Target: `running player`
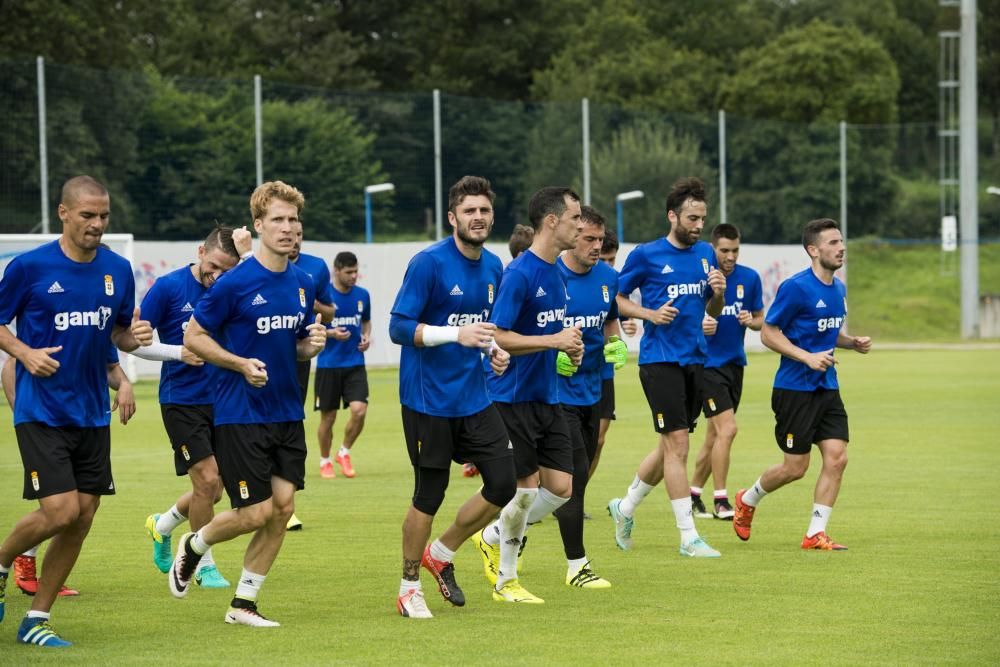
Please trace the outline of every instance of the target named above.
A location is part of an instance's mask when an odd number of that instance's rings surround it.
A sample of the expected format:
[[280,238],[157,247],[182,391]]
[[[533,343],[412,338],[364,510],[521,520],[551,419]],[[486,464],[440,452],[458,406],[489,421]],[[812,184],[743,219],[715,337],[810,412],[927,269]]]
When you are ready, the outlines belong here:
[[357,285],[358,275],[358,259],[353,252],[340,252],[334,260],[333,305],[337,314],[327,332],[326,346],[318,357],[315,384],[315,409],[321,412],[317,435],[320,447],[320,473],[322,478],[334,478],[335,474],[330,456],[332,445],[332,430],[340,405],[349,410],[349,418],[345,427],[343,443],[335,458],[345,476],[352,479],[355,475],[350,453],[363,428],[367,411],[369,391],[364,355],[371,343],[371,306],[369,291]]
[[801,549],[830,550],[847,550],[827,536],[826,527],[839,492],[847,461],[848,417],[840,396],[834,356],[835,348],[851,349],[863,354],[870,352],[872,342],[869,337],[848,335],[841,330],[847,317],[846,286],[833,274],[844,265],[846,249],[837,223],[831,219],[820,219],[806,223],[802,243],[811,259],[811,266],[787,279],[781,284],[766,316],[762,331],[762,343],[782,355],[774,383],[772,405],[775,415],[775,440],[783,455],[783,462],[767,469],[750,489],[739,491],[735,498],[734,530],[742,541],[748,540],[756,508],[766,495],[804,476],[809,467],[812,444],[818,446],[822,459],[822,468],[816,483],[811,520],[801,544]]
[[4,593],[10,567],[17,555],[51,537],[43,566],[45,575],[17,632],[18,642],[47,647],[70,646],[49,625],[50,609],[78,557],[103,495],[115,494],[110,457],[107,363],[110,342],[127,351],[152,341],[152,330],[134,305],[134,278],[128,261],[99,245],[110,219],[110,199],[106,188],[90,176],[78,176],[64,183],[58,212],[63,228],[60,238],[13,258],[0,281],[0,325],[17,320],[17,338],[4,326],[0,326],[0,347],[17,360],[14,424],[24,470],[24,499],[37,500],[40,508],[22,517],[0,546],[0,621],[4,612]]
[[[444,598],[457,607],[465,604],[464,594],[455,581],[453,559],[461,544],[485,525],[514,494],[515,474],[510,443],[498,412],[488,399],[480,354],[486,351],[496,374],[506,371],[510,356],[493,343],[495,325],[488,323],[503,265],[497,256],[483,248],[494,222],[493,195],[488,179],[467,175],[450,187],[448,217],[454,234],[417,254],[410,262],[391,312],[390,333],[393,342],[401,345],[400,396],[404,434],[415,478],[413,498],[403,525],[403,572],[396,610],[404,617],[431,618],[418,576],[421,565],[433,575]],[[460,508],[455,520],[441,536],[428,545],[433,519],[443,501],[452,461],[472,461],[482,474],[483,487]]]
[[[174,452],[175,475],[189,477],[192,489],[180,496],[174,505],[162,513],[147,516],[145,527],[152,541],[153,562],[162,573],[168,572],[173,559],[171,552],[171,536],[174,529],[189,518],[192,530],[198,530],[210,521],[214,513],[213,506],[222,496],[222,483],[214,453],[213,401],[217,376],[215,370],[183,347],[184,332],[199,301],[222,274],[235,266],[241,254],[234,243],[234,230],[216,226],[198,248],[196,262],[175,270],[159,278],[148,291],[142,302],[143,312],[159,335],[159,351],[163,351],[159,388],[159,400],[163,422]],[[194,580],[203,588],[226,588],[230,584],[219,572],[209,549],[202,558]],[[249,231],[239,230],[247,239],[243,252],[249,251]]]
[[217,514],[196,532],[182,535],[167,581],[174,597],[185,597],[200,560],[212,545],[252,532],[237,590],[224,619],[227,623],[263,627],[280,625],[258,614],[257,595],[281,547],[294,504],[295,491],[304,488],[306,449],[303,406],[297,395],[296,362],[316,356],[326,344],[326,330],[318,315],[313,322],[314,286],[311,277],[287,261],[295,242],[293,229],[305,202],[300,191],[278,180],[259,185],[250,197],[250,206],[260,243],[257,253],[221,277],[199,301],[185,331],[184,346],[205,361],[219,367],[214,406],[215,455],[226,491],[234,509]]
[[[755,270],[737,263],[740,249],[740,232],[734,225],[723,223],[713,229],[711,237],[719,268],[726,277],[725,307],[717,319],[706,315],[702,323],[707,342],[707,360],[705,364],[703,410],[707,423],[705,440],[697,455],[691,481],[691,496],[694,517],[732,520],[733,514],[726,488],[732,444],[737,433],[736,413],[742,393],[744,369],[747,363],[744,345],[746,328],[759,331],[763,323],[762,285],[759,275]],[[702,489],[710,474],[715,487],[712,513],[708,511],[701,497]]]
[[[652,415],[653,426],[659,437],[658,446],[645,457],[624,499],[611,499],[607,507],[615,523],[615,539],[620,548],[630,550],[634,511],[644,498],[662,479],[665,483],[680,536],[680,555],[692,557],[717,557],[721,555],[700,537],[694,525],[686,467],[689,439],[701,407],[702,369],[706,356],[702,322],[705,312],[717,317],[724,304],[726,278],[715,266],[715,254],[709,244],[698,240],[707,215],[707,198],[703,181],[696,178],[683,178],[675,182],[665,201],[671,229],[668,236],[636,247],[629,255],[619,278],[618,304],[622,315],[646,320],[639,353],[640,378]],[[632,303],[628,297],[637,288],[641,291],[643,306]]]
[[540,604],[543,600],[524,589],[518,581],[516,563],[528,522],[536,522],[565,504],[572,494],[573,448],[566,419],[559,404],[556,364],[557,351],[565,352],[575,366],[581,364],[584,348],[580,327],[563,328],[568,297],[565,283],[555,262],[560,252],[575,246],[583,226],[578,195],[568,188],[546,187],[532,195],[528,215],[535,232],[531,247],[508,265],[504,271],[492,319],[498,344],[512,355],[509,372],[489,380],[489,393],[502,417],[514,449],[518,488],[514,497],[504,508],[499,519],[482,531],[476,540],[483,558],[486,577],[494,584],[493,597],[498,601]]

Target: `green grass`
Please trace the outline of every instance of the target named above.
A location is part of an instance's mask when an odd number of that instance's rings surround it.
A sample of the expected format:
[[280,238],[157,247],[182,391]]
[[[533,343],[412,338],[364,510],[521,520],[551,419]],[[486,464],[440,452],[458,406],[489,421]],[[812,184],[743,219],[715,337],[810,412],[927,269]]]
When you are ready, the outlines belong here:
[[[463,548],[455,563],[469,603],[461,609],[447,607],[424,576],[434,620],[413,622],[396,616],[394,602],[400,576],[400,526],[413,485],[400,429],[395,370],[373,371],[369,423],[355,454],[356,479],[320,480],[314,446],[309,460],[307,488],[297,500],[305,531],[290,534],[261,594],[262,612],[284,623],[279,630],[256,630],[222,623],[230,592],[193,590],[185,600],[174,600],[152,562],[142,523],[147,514],[167,509],[186,484],[175,477],[151,382],[139,384],[140,411],[132,425],[112,428],[117,496],[106,499],[70,581],[83,595],[56,602],[54,624],[76,647],[58,653],[14,645],[13,635],[29,600],[14,590],[8,592],[8,617],[0,628],[0,664],[284,664],[621,664],[956,663],[997,664],[1000,654],[994,634],[1000,623],[1000,533],[993,508],[1000,458],[996,435],[1000,430],[1000,351],[877,351],[868,356],[842,354],[840,372],[852,427],[851,460],[829,532],[851,548],[845,553],[803,553],[797,546],[807,524],[816,472],[767,498],[759,509],[751,542],[739,543],[728,523],[698,520],[699,530],[724,556],[716,561],[691,561],[677,556],[677,533],[662,489],[653,493],[638,512],[634,552],[617,551],[603,503],[624,491],[640,459],[654,443],[634,364],[624,369],[618,383],[618,413],[600,469],[588,492],[587,544],[597,572],[615,584],[609,591],[573,591],[563,584],[565,567],[556,525],[551,517],[532,529],[521,581],[547,604],[527,608],[492,602],[476,552]],[[729,485],[733,493],[778,459],[768,398],[776,356],[752,354]],[[0,529],[7,531],[32,505],[19,500],[21,469],[9,420],[0,429],[6,459],[0,468]],[[461,477],[456,467],[435,535],[479,484]],[[238,575],[245,538],[214,549],[221,571],[232,580]],[[317,420],[310,413],[306,431],[312,435]]]

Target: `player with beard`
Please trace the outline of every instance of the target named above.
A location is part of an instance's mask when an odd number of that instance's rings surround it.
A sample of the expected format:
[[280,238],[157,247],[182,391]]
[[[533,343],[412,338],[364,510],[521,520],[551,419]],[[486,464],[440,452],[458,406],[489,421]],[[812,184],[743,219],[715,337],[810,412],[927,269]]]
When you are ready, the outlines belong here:
[[846,286],[833,274],[843,266],[846,249],[837,223],[831,219],[820,219],[806,223],[802,243],[812,261],[810,267],[785,280],[781,285],[767,313],[762,331],[762,342],[781,356],[772,394],[772,408],[775,414],[775,440],[783,455],[783,461],[767,469],[750,489],[739,491],[735,498],[734,530],[741,540],[748,541],[756,508],[766,495],[803,477],[809,468],[812,444],[818,446],[822,459],[822,468],[816,482],[811,520],[801,544],[801,549],[841,551],[848,548],[834,541],[826,534],[826,527],[839,492],[847,461],[848,417],[840,396],[834,357],[835,348],[850,349],[866,355],[873,344],[869,337],[848,335],[842,331],[847,315]]
[[[645,321],[638,362],[640,379],[651,411],[654,430],[659,434],[657,447],[646,456],[624,498],[610,500],[608,509],[615,524],[616,543],[624,550],[630,549],[635,509],[660,481],[664,481],[680,535],[680,555],[690,557],[719,557],[719,553],[702,539],[695,528],[686,467],[690,433],[694,428],[701,409],[703,365],[706,359],[706,344],[701,324],[705,313],[717,317],[723,308],[727,278],[715,267],[715,254],[711,246],[699,239],[707,214],[707,199],[704,184],[699,178],[678,179],[667,196],[666,206],[670,229],[668,236],[636,247],[629,255],[619,277],[618,305],[622,315],[639,318]],[[632,303],[628,297],[636,289],[640,290],[643,306]]]
[[[418,576],[421,565],[433,575],[444,598],[454,606],[463,606],[466,598],[455,580],[453,558],[462,543],[484,526],[515,493],[515,472],[510,444],[500,416],[488,398],[480,354],[487,353],[494,373],[503,374],[510,361],[509,355],[494,343],[495,326],[487,321],[493,307],[502,268],[501,260],[483,247],[494,224],[493,194],[488,179],[467,175],[450,187],[448,217],[454,234],[413,256],[391,311],[390,334],[393,341],[402,346],[399,385],[404,435],[414,475],[414,494],[403,525],[403,572],[396,608],[403,617],[431,618]],[[434,517],[445,497],[451,462],[472,461],[483,476],[483,487],[460,508],[453,523],[428,546]]]

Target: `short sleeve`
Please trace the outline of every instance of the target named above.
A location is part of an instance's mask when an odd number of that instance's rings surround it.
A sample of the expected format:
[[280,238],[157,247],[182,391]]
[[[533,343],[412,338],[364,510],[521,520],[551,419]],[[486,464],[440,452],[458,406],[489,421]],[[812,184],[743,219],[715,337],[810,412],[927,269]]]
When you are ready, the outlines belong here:
[[636,246],[629,254],[623,267],[618,279],[618,293],[627,296],[641,286],[644,272],[645,257],[644,246]]
[[752,297],[750,301],[750,307],[748,310],[751,312],[758,312],[763,310],[762,289],[762,283],[759,275],[755,272],[753,275],[753,284],[751,290]]
[[316,299],[325,305],[332,305],[334,300],[333,288],[329,269],[324,261],[320,260],[320,268],[315,277]]
[[513,329],[527,296],[527,277],[519,271],[512,271],[508,270],[503,275],[491,317],[491,321],[499,328],[509,330]]
[[418,321],[429,302],[432,295],[435,282],[435,262],[428,253],[420,252],[409,263],[401,286],[392,309],[391,313],[404,318]]
[[370,321],[371,317],[371,312],[370,293],[365,289],[363,293],[364,297],[363,300],[363,304],[362,321]]
[[142,319],[149,321],[152,328],[157,329],[162,323],[169,299],[167,282],[162,278],[155,281],[142,300],[140,308]]
[[300,281],[300,284],[305,291],[305,298],[306,306],[305,317],[296,332],[297,337],[300,339],[306,338],[309,334],[307,326],[315,322],[315,313],[314,306],[316,299],[316,293],[315,284],[310,280],[305,281]]
[[230,285],[239,281],[233,280],[219,280],[211,287],[197,303],[193,315],[198,324],[207,331],[217,333],[230,318],[233,299]]
[[780,329],[785,329],[792,323],[800,308],[801,290],[796,284],[790,281],[786,281],[781,284],[765,318],[765,322]]
[[113,342],[110,345],[107,361],[108,365],[120,363],[119,355],[117,347],[116,347]]
[[7,325],[19,316],[30,293],[26,272],[22,262],[16,256],[6,267],[3,277],[0,281],[0,324]]
[[125,288],[123,293],[120,307],[117,315],[116,324],[122,327],[130,327],[135,306],[135,283],[134,276],[131,269],[131,265],[126,262],[126,266],[128,267]]
[[609,310],[608,319],[612,320],[616,320],[620,318],[619,309],[617,305],[617,300],[615,297],[618,291],[618,277],[612,270],[612,274],[610,278],[611,283],[609,291],[611,297]]

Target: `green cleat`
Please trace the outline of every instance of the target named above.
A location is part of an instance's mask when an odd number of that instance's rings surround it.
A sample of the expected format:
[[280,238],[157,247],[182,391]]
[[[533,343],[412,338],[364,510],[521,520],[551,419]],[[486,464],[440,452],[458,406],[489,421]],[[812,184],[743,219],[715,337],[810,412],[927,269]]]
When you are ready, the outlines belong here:
[[679,551],[681,556],[700,558],[718,558],[722,555],[718,551],[712,548],[705,542],[703,538],[699,537],[691,541],[680,545]]
[[634,525],[634,519],[624,516],[619,509],[621,498],[615,498],[608,502],[608,512],[615,524],[615,539],[616,543],[620,549],[627,551],[632,548],[632,540],[631,535]]
[[173,559],[171,552],[171,535],[163,535],[157,532],[156,527],[157,522],[160,516],[159,514],[148,515],[146,520],[145,527],[149,536],[153,541],[153,561],[160,572],[165,573],[169,572]]
[[209,589],[220,589],[229,588],[231,585],[221,574],[215,565],[211,564],[203,567],[195,574],[195,583],[202,588]]

